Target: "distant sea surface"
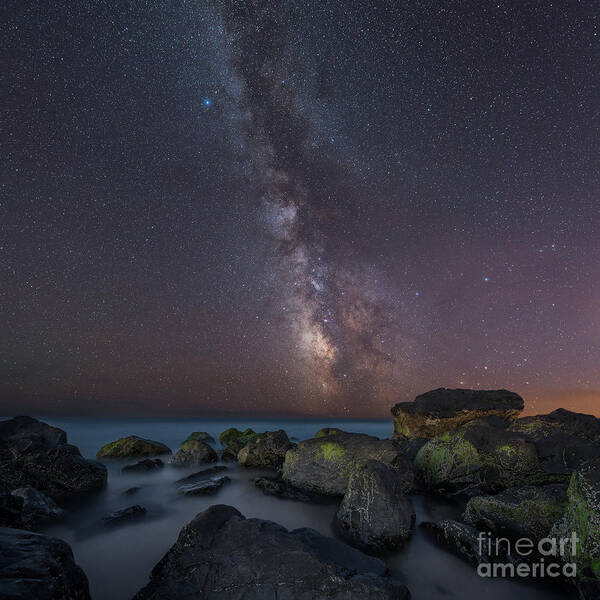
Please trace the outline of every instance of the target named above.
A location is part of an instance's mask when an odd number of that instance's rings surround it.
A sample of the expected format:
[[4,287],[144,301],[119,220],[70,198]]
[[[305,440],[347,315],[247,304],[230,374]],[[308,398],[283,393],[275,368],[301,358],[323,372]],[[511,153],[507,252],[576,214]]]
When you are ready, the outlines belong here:
[[[57,524],[47,527],[45,532],[65,540],[71,544],[77,563],[86,571],[93,600],[128,600],[147,582],[152,568],[175,541],[181,528],[197,514],[212,504],[230,504],[246,516],[276,521],[289,529],[311,527],[326,535],[333,535],[331,525],[337,504],[316,505],[285,500],[265,495],[251,481],[262,472],[245,470],[236,464],[228,464],[230,481],[214,497],[183,497],[177,493],[174,481],[201,468],[179,469],[168,466],[155,473],[122,474],[121,467],[136,461],[106,461],[109,472],[108,486],[105,490],[71,506],[67,517]],[[489,580],[478,577],[474,568],[435,544],[420,531],[419,524],[424,521],[459,517],[460,511],[456,506],[429,498],[414,496],[413,501],[417,515],[417,527],[413,536],[399,552],[385,559],[391,570],[401,576],[410,590],[414,600],[506,600],[556,600],[576,597],[559,587],[499,579]],[[192,431],[206,431],[217,440],[222,431],[232,426],[241,429],[250,427],[256,431],[284,429],[293,442],[312,437],[321,427],[338,427],[346,431],[361,432],[383,438],[392,436],[392,423],[390,419],[376,421],[289,419],[248,419],[182,418],[172,419],[40,418],[46,422],[65,430],[70,443],[77,445],[85,457],[94,458],[101,445],[128,435],[136,435],[166,443],[174,452]],[[112,529],[105,528],[100,521],[105,514],[137,503],[149,510],[146,517],[136,522]],[[123,495],[124,490],[136,486],[141,488],[134,496]]]

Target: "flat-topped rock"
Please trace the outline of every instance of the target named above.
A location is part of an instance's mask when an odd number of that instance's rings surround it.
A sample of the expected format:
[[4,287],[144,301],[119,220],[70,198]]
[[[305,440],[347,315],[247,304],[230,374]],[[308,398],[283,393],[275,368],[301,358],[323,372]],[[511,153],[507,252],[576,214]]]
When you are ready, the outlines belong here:
[[221,476],[215,476],[205,479],[199,479],[179,485],[177,492],[187,496],[199,496],[216,494],[220,489],[224,485],[230,481],[229,477],[225,475]]
[[517,394],[506,390],[479,390],[439,388],[428,392],[417,397],[414,402],[405,402],[396,404],[391,410],[394,421],[394,436],[400,439],[406,438],[433,437],[456,428],[470,421],[490,416],[497,416],[512,420],[516,418],[523,409],[524,405],[523,399]]
[[294,448],[287,451],[282,470],[282,478],[287,483],[304,491],[323,495],[340,496],[345,493],[351,475],[369,460],[377,460],[401,472],[405,483],[405,491],[411,490],[413,477],[411,464],[402,454],[398,446],[391,440],[382,440],[369,435],[353,433],[339,433],[302,441]]
[[21,530],[0,527],[0,599],[39,600],[90,600],[88,581],[86,576],[80,567],[76,565],[71,548],[67,543],[59,539]]
[[0,423],[0,479],[9,490],[28,487],[32,487],[58,502],[79,494],[101,489],[106,485],[107,477],[106,467],[98,462],[83,458],[77,447],[67,443],[66,432],[29,417],[18,417]]
[[201,598],[205,600],[238,600],[242,598],[284,600],[331,600],[337,598],[347,600],[408,600],[410,594],[399,580],[389,575],[385,564],[376,558],[369,557],[335,539],[324,536],[311,529],[301,529],[290,531],[275,523],[258,519],[246,519],[232,506],[216,505],[208,508],[181,530],[178,540],[153,569],[149,583],[136,594],[135,600],[153,600],[159,598]]
[[121,458],[144,457],[155,456],[167,454],[171,454],[171,449],[162,443],[132,435],[117,440],[104,445],[97,453],[97,458]]
[[147,511],[145,508],[139,505],[133,505],[113,512],[102,518],[104,525],[112,527],[136,520],[140,519],[146,515]]

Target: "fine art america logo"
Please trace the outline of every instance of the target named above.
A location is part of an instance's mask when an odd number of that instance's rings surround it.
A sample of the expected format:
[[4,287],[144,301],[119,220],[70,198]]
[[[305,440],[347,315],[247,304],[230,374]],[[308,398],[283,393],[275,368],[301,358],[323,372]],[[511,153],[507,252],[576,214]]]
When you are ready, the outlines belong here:
[[479,547],[479,555],[488,557],[490,562],[479,564],[477,571],[479,576],[488,578],[495,577],[517,577],[532,578],[557,577],[574,578],[577,574],[577,567],[574,561],[577,553],[579,539],[575,531],[570,537],[563,538],[547,537],[536,542],[528,538],[521,538],[513,543],[506,538],[493,538],[491,533],[481,532],[478,537]]

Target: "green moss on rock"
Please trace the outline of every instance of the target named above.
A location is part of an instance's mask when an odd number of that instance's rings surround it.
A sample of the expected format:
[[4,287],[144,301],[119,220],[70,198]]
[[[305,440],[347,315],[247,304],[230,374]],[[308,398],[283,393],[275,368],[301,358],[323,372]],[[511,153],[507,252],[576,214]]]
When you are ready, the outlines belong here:
[[253,439],[258,435],[255,431],[248,427],[244,432],[232,427],[222,432],[219,437],[219,441],[223,446],[227,446],[231,442],[235,440],[240,442],[240,443],[244,444]]
[[139,457],[153,456],[167,454],[172,452],[165,444],[136,436],[127,436],[105,445],[97,452],[97,458],[116,458]]

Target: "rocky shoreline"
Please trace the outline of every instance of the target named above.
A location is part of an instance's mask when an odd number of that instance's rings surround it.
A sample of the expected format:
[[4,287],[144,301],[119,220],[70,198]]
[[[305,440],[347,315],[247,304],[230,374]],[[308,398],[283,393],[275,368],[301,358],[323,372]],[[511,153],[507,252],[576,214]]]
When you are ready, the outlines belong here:
[[[421,525],[434,540],[476,567],[503,561],[528,569],[541,557],[536,549],[526,557],[489,552],[492,545],[482,548],[481,541],[504,539],[513,544],[526,537],[536,545],[548,537],[566,538],[576,533],[578,542],[555,560],[578,567],[576,577],[561,577],[561,583],[584,600],[600,597],[600,419],[560,409],[544,416],[520,417],[524,401],[513,392],[438,389],[393,407],[394,436],[391,440],[327,427],[311,438],[294,444],[283,430],[259,432],[230,428],[222,433],[217,444],[207,432],[192,432],[174,452],[163,443],[135,436],[123,437],[100,448],[97,457],[100,461],[131,460],[122,473],[144,473],[144,479],[166,468],[197,467],[199,471],[175,481],[176,492],[184,496],[217,496],[223,485],[233,485],[223,462],[238,461],[242,468],[269,470],[273,475],[257,477],[254,483],[265,493],[281,499],[311,503],[328,502],[338,506],[332,527],[337,539],[304,528],[290,531],[271,521],[245,518],[236,508],[215,502],[181,530],[179,538],[153,570],[148,584],[136,594],[135,599],[196,597],[209,598],[409,598],[410,592],[380,559],[402,547],[415,531],[415,513],[411,498],[418,493],[452,499],[462,507],[461,520],[442,520]],[[26,416],[0,422],[0,598],[90,598],[86,576],[76,564],[68,543],[33,532],[50,519],[61,520],[74,497],[82,502],[107,484],[107,469],[101,462],[85,459],[63,431]],[[123,508],[104,517],[104,526],[117,527],[133,519],[144,522],[146,507],[124,503]]]

